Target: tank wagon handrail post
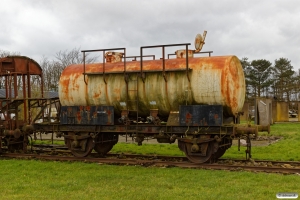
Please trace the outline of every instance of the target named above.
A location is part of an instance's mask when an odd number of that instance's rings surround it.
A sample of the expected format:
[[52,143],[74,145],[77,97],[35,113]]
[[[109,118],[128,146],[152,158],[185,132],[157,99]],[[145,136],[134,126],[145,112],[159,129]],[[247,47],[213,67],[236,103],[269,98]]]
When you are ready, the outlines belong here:
[[162,56],[163,60],[162,58],[163,66],[163,76],[166,83],[167,81],[165,70],[165,46],[162,46]]
[[[124,80],[126,84],[126,106],[127,116],[129,112],[128,105],[129,93],[129,89],[128,85],[129,79],[127,72],[126,63],[126,48],[123,49],[124,55]],[[126,121],[126,130],[125,128],[126,134],[125,132],[126,141],[127,143],[128,133],[128,124]],[[127,120],[126,118],[125,120]]]
[[[190,45],[190,43],[184,43],[180,44],[174,44],[160,45],[148,46],[144,46],[140,47],[140,57],[141,55],[140,64],[140,70],[141,76],[144,82],[143,69],[143,49],[146,48],[162,48],[162,63],[163,73],[162,73],[165,80],[167,83],[167,80],[165,72],[165,47],[180,46],[186,46],[186,72],[188,80],[190,83],[190,78],[188,74],[189,69],[188,66],[188,45]],[[168,54],[168,58],[169,60],[169,55],[171,54]]]
[[188,60],[188,44],[186,44],[186,73],[189,83],[190,81],[189,73]]
[[144,82],[143,69],[143,47],[140,47],[140,77],[141,77],[143,82]]
[[84,75],[84,81],[87,86],[87,83],[85,77],[86,77],[85,70],[86,69],[85,62],[85,52],[83,52],[83,62],[84,72],[83,77]]
[[103,50],[103,65],[102,69],[103,73],[103,79],[106,85],[107,83],[105,77],[105,50]]

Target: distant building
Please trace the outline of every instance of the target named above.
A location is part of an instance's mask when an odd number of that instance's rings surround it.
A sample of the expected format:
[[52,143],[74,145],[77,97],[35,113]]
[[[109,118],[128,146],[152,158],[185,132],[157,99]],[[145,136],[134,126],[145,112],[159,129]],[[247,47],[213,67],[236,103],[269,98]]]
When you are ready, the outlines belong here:
[[[58,92],[54,91],[44,91],[44,98],[58,98]],[[6,89],[0,89],[0,99],[6,99]],[[11,93],[11,97],[14,98],[15,98],[14,92],[12,89]],[[23,94],[21,90],[19,93],[19,94]],[[19,98],[21,98],[20,95]]]

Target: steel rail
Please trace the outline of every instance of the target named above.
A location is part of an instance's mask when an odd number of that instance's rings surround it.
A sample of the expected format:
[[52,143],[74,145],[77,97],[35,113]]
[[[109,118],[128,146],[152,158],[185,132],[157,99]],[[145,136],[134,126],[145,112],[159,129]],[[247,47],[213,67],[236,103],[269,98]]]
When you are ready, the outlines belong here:
[[[114,153],[109,153],[105,155],[106,159],[108,157],[118,157],[122,156],[128,158],[146,158],[150,160],[156,159],[165,160],[173,160],[184,161],[188,161],[188,158],[185,156],[160,155],[138,154],[134,154]],[[73,156],[70,150],[66,149],[68,148],[64,146],[48,145],[34,145],[32,151],[30,149],[29,151],[37,153],[44,153],[48,152],[55,153],[69,154]],[[283,164],[299,165],[300,167],[300,161],[286,161],[266,160],[262,160],[252,159],[252,162],[257,163],[270,163],[273,165],[285,165]],[[251,162],[251,161],[243,159],[232,159],[220,158],[216,161],[218,162],[222,162],[223,163],[229,161],[233,163],[242,162],[242,163]],[[99,154],[93,152],[89,155],[92,157],[98,157]],[[3,152],[7,151],[7,149],[3,148],[2,147]]]
[[133,159],[129,159],[125,157],[115,158],[104,158],[86,157],[78,158],[80,157],[58,156],[46,155],[28,154],[4,153],[0,154],[0,159],[4,159],[15,158],[20,159],[24,158],[44,160],[54,161],[75,161],[95,163],[108,164],[138,165],[142,166],[172,167],[188,168],[197,169],[209,169],[220,170],[243,171],[265,172],[270,173],[283,173],[296,174],[300,175],[300,168],[299,166],[292,168],[287,168],[276,166],[277,167],[253,166],[239,165],[217,164],[219,163],[209,164],[206,163],[200,164],[185,162],[163,161],[158,159],[151,160]]

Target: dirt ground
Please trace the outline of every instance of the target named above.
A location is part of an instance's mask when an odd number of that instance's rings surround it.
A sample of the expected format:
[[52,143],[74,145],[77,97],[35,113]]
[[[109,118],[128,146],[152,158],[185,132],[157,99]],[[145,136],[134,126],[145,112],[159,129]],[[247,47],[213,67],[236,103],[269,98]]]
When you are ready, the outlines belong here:
[[[251,146],[267,146],[273,143],[274,143],[278,142],[281,138],[280,137],[272,136],[258,136],[258,138],[256,139],[252,139],[251,142]],[[246,140],[242,139],[240,141],[240,145],[242,146],[246,146]],[[233,145],[238,145],[238,140],[236,139],[234,140],[233,141]]]

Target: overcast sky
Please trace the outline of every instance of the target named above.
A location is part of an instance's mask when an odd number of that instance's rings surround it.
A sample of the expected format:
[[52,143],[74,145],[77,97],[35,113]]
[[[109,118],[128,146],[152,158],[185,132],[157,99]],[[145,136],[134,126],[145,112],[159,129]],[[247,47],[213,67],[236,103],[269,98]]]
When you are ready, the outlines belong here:
[[250,61],[257,59],[265,59],[271,62],[282,57],[290,60],[295,70],[300,69],[300,0],[271,0],[267,1],[259,0],[225,0],[221,1],[181,0],[69,0],[0,0],[0,50],[19,52],[23,55],[30,57],[39,62],[43,56],[53,59],[57,51],[71,50],[78,47],[82,50],[93,49],[127,47],[127,55],[138,55],[140,46],[183,43],[191,43],[190,49],[194,49],[194,39],[197,33],[202,33],[207,29],[207,34],[203,51],[213,51],[215,56],[224,55],[237,55],[240,59],[247,56]]

